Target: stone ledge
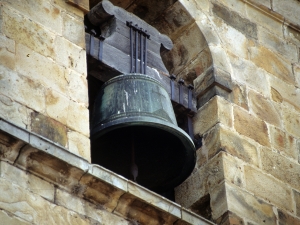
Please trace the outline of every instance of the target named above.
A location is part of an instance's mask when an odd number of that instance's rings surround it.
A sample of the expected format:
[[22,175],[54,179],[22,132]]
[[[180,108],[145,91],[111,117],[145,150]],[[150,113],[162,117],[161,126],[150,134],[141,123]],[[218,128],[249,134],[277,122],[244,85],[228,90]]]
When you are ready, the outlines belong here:
[[207,225],[213,223],[201,217],[173,202],[137,184],[98,165],[91,164],[87,161],[50,141],[42,137],[14,125],[0,118],[0,160],[6,161],[30,172],[50,182],[55,184],[73,194],[94,203],[102,206],[108,211],[128,219],[137,221],[141,224],[149,224],[150,219],[152,224],[188,224]]

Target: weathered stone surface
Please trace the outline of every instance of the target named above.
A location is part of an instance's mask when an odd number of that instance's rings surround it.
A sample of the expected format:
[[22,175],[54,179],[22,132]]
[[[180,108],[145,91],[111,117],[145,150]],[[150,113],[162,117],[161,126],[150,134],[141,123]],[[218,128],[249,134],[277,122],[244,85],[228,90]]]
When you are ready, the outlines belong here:
[[296,148],[296,138],[295,140],[292,136],[276,127],[270,126],[269,125],[270,133],[270,138],[272,146],[273,147],[278,150],[282,152],[288,156],[292,158],[296,159],[298,158],[298,154]]
[[300,113],[297,111],[292,110],[291,108],[285,107],[283,109],[283,120],[284,126],[286,130],[287,131],[294,136],[300,138]]
[[232,108],[231,104],[227,101],[220,97],[216,96],[208,102],[208,103],[198,110],[198,112],[193,119],[194,125],[194,133],[202,135],[215,125],[215,124],[220,123],[230,127],[232,126]]
[[12,216],[5,212],[6,211],[0,210],[0,219],[1,223],[5,224],[14,225],[30,225],[30,223],[23,220],[15,216]]
[[241,160],[236,159],[227,153],[221,152],[213,158],[206,164],[195,172],[185,181],[182,184],[175,188],[175,198],[178,203],[187,208],[192,208],[195,212],[197,209],[197,205],[202,197],[210,193],[211,198],[213,198],[212,193],[211,193],[214,188],[225,180],[230,183],[243,187],[244,186],[243,171],[243,165]]
[[19,43],[25,45],[29,48],[47,57],[53,57],[54,51],[54,42],[55,34],[45,29],[40,25],[25,17],[20,16],[20,12],[5,6],[3,14],[3,31],[5,35]]
[[233,86],[231,94],[231,98],[232,102],[241,107],[242,107],[247,110],[249,109],[248,105],[247,90],[245,86],[244,85],[236,84],[238,83],[233,83]]
[[42,179],[16,167],[8,163],[1,161],[0,164],[0,177],[25,189],[43,197],[48,200],[52,202],[54,201],[54,185],[50,183],[49,183]]
[[62,190],[58,189],[56,189],[56,194],[55,203],[60,206],[62,206],[68,209],[85,216],[92,218],[101,224],[118,224],[122,225],[129,224],[129,222],[118,216],[102,209],[100,205],[94,205],[80,198]]
[[289,25],[291,24],[286,24],[284,27],[284,37],[289,41],[297,45],[299,45],[300,43],[300,35],[299,31],[292,26]]
[[298,60],[298,50],[296,45],[290,43],[283,39],[279,38],[277,34],[275,34],[275,35],[268,32],[263,29],[259,29],[258,36],[260,42],[262,43],[271,50],[280,54],[281,55],[286,59],[292,62],[297,62]]
[[281,210],[278,210],[279,223],[277,224],[282,225],[288,225],[286,224],[296,225],[300,224],[300,219],[293,216]]
[[[172,50],[167,52],[162,53],[162,57],[164,60],[165,65],[169,72],[176,74],[178,73],[187,66],[189,61],[195,60],[196,56],[207,47],[207,43],[204,37],[196,23],[193,23],[178,39],[174,40],[174,46]],[[197,39],[194,38],[196,35]]]
[[79,47],[73,43],[63,37],[56,37],[54,45],[56,46],[54,47],[55,53],[55,59],[57,63],[62,65],[68,68],[70,68],[76,71],[81,74],[85,74],[87,73],[86,60],[86,54],[85,50],[81,47]]
[[[13,136],[3,131],[3,123],[0,124],[1,129],[0,134],[0,156],[1,160],[7,161],[13,163],[15,161],[19,154],[20,149],[25,145],[25,142],[21,141],[23,140],[19,140]],[[28,138],[29,140],[29,136],[28,134]]]
[[16,59],[15,54],[12,53],[5,48],[1,48],[0,46],[0,58],[1,64],[3,67],[7,67],[8,69],[13,70],[15,69],[16,62],[15,61]]
[[45,91],[45,96],[46,112],[47,116],[54,119],[64,125],[67,125],[68,116],[69,112],[69,108],[70,100],[64,95],[50,88]]
[[287,19],[292,22],[296,24],[296,25],[300,25],[299,20],[300,22],[300,17],[298,9],[299,9],[300,5],[299,1],[295,0],[286,1],[278,0],[273,0],[273,10],[283,15]]
[[1,110],[0,113],[0,117],[15,124],[20,127],[25,128],[29,125],[29,115],[31,111],[31,110],[24,106],[14,101],[9,97],[5,95],[1,94],[0,95],[0,106]]
[[279,107],[278,107],[270,101],[259,94],[255,92],[251,91],[249,91],[248,95],[250,104],[250,108],[252,112],[256,115],[262,120],[278,127],[282,127],[281,122],[281,116],[279,112]]
[[283,182],[288,184],[294,188],[298,190],[300,189],[300,166],[299,164],[294,162],[279,154],[271,151],[270,149],[266,148],[262,148],[261,151],[260,156],[261,154],[262,169],[267,173],[282,181]]
[[84,14],[83,10],[80,9],[76,7],[72,6],[65,1],[67,0],[54,0],[53,2],[53,6],[59,9],[61,10],[59,11],[68,11],[66,12],[72,15],[75,15],[81,18],[83,18]]
[[289,83],[294,84],[294,76],[293,76],[291,63],[282,57],[274,53],[267,48],[263,46],[259,46],[257,47],[251,47],[250,50],[250,56],[252,61],[259,67],[263,69],[269,73]]
[[237,13],[232,11],[230,11],[226,8],[216,4],[213,4],[213,13],[217,16],[223,19],[229,25],[233,27],[246,35],[251,38],[257,38],[257,28],[256,24],[241,16]]
[[[16,50],[16,58],[17,62],[16,67],[16,71],[25,76],[33,80],[38,83],[42,84],[44,87],[51,88],[61,93],[66,93],[68,85],[66,78],[68,74],[67,75],[67,70],[63,67],[58,65],[52,60],[46,57],[35,52],[23,45],[17,43]],[[29,99],[33,100],[32,98]]]
[[296,82],[296,87],[300,88],[300,64],[293,64],[293,70]]
[[88,107],[88,93],[87,80],[85,75],[83,75],[79,74],[74,71],[71,70],[70,72],[69,79],[69,84],[68,88],[69,92],[69,96],[73,101],[84,104],[85,107]]
[[81,156],[82,157],[90,162],[91,161],[90,144],[90,139],[87,137],[77,132],[73,131],[68,131],[67,135],[68,137],[68,147],[70,151],[71,152]]
[[[203,145],[199,151],[201,151],[204,158],[209,159],[211,158],[220,151],[225,151],[234,156],[238,157],[244,161],[252,164],[258,166],[258,153],[255,145],[252,144],[243,138],[238,135],[238,134],[231,131],[222,126],[218,125],[204,135],[203,140]],[[199,166],[202,162],[198,162]]]
[[234,107],[234,126],[237,132],[250,138],[254,140],[260,144],[266,146],[270,146],[269,138],[268,133],[268,128],[265,123],[265,122],[255,117],[239,107]]
[[[20,75],[13,71],[8,70],[4,67],[0,66],[0,93],[7,95],[8,92],[11,99],[20,103],[28,107],[37,111],[43,111],[45,107],[45,97],[44,93],[45,89],[37,82],[27,78],[24,76]],[[30,101],[27,100],[30,99]]]
[[264,96],[268,96],[270,92],[269,89],[269,84],[266,73],[262,70],[253,64],[253,62],[246,60],[244,60],[231,54],[229,54],[230,60],[231,58],[231,63],[233,72],[232,74],[233,80],[234,80],[238,83],[242,84],[255,90],[260,93]]
[[279,79],[275,77],[270,77],[270,82],[272,89],[272,97],[274,101],[280,102],[284,101],[287,102],[293,106],[300,110],[300,100],[299,102],[300,94],[300,89],[295,87],[294,85],[285,82],[281,79]]
[[[261,26],[266,29],[272,33],[277,35],[280,37],[284,36],[283,35],[282,31],[283,21],[281,20],[274,19],[274,17],[266,10],[258,10],[257,7],[253,7],[253,5],[248,5],[247,3],[246,8],[247,18],[256,24]],[[270,0],[262,0],[264,1],[258,0],[251,0],[249,1],[253,1],[255,5],[260,4],[270,8]]]
[[53,225],[60,224],[85,225],[90,224],[88,220],[81,218],[78,214],[68,210],[66,208],[58,206],[31,192],[5,179],[0,178],[0,187],[1,191],[0,200],[0,207],[5,210],[11,213],[15,214],[19,217],[31,223],[38,224],[49,224]]
[[31,131],[49,139],[54,142],[64,147],[66,147],[67,143],[67,131],[66,126],[50,118],[45,116],[42,114],[36,112],[32,112],[31,115]]
[[73,43],[81,47],[81,48],[85,48],[85,34],[84,29],[83,18],[79,20],[79,19],[67,14],[68,13],[62,13],[63,23],[63,31],[62,33],[65,38],[69,40]]
[[249,166],[244,167],[245,173],[246,189],[258,196],[266,200],[274,205],[278,206],[291,212],[293,212],[292,193],[291,189],[287,187],[285,183],[279,182],[271,176],[269,176],[260,171]]
[[79,8],[86,12],[89,11],[90,7],[89,9],[89,0],[66,0],[66,2]]
[[89,112],[87,108],[83,106],[78,103],[71,101],[70,102],[68,110],[67,126],[79,132],[88,137],[89,137]]
[[54,5],[52,5],[50,1],[38,0],[29,0],[25,3],[21,0],[16,0],[12,1],[8,0],[4,0],[1,2],[4,2],[9,5],[13,8],[15,9],[25,16],[30,18],[33,21],[35,21],[41,24],[45,27],[60,34],[62,33],[62,25],[61,10],[60,10]]
[[221,217],[216,220],[216,223],[219,225],[244,225],[244,223],[243,219],[238,216],[235,214],[229,211],[229,212],[224,213]]
[[293,190],[295,204],[296,206],[296,214],[299,218],[300,216],[300,192]]
[[[0,35],[0,49],[3,48],[4,48],[8,51],[12,53],[15,53],[15,42],[14,40],[9,38],[6,36],[4,36],[1,32]],[[2,32],[2,29],[1,30]]]
[[[212,205],[216,207],[217,211],[213,218],[219,217],[227,210],[231,211],[237,215],[243,215],[243,218],[245,218],[258,223],[258,224],[275,225],[276,223],[276,218],[274,214],[273,209],[271,205],[256,197],[234,186],[229,185],[226,182],[219,187],[219,188],[214,190],[214,195],[213,193],[214,198],[212,201]],[[217,205],[219,201],[223,201],[225,197],[226,201],[225,207],[221,205]]]

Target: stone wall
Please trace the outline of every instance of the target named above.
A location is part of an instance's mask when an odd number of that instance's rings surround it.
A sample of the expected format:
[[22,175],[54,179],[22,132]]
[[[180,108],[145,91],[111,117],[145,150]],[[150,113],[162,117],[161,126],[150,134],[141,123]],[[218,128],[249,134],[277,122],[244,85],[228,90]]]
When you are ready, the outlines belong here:
[[[203,0],[199,1],[180,1],[184,6],[198,9],[190,11],[198,22],[205,15],[212,24],[230,63],[230,71],[232,82],[232,91],[228,96],[221,93],[211,99],[198,109],[198,113],[194,118],[194,127],[195,133],[203,137],[203,146],[197,150],[198,161],[197,166],[192,175],[182,184],[176,188],[176,200],[183,205],[219,224],[300,224],[299,198],[300,192],[300,109],[299,69],[300,29],[299,16],[300,2],[295,0],[289,1],[276,0],[271,1],[213,0]],[[198,80],[203,79],[200,74],[193,83],[199,84]]]
[[84,15],[82,11],[68,4],[63,0],[14,1],[6,0],[0,0],[0,75],[1,79],[0,86],[0,117],[9,121],[21,127],[45,137],[66,148],[90,161],[89,138],[88,97],[86,75],[86,57],[83,19]]

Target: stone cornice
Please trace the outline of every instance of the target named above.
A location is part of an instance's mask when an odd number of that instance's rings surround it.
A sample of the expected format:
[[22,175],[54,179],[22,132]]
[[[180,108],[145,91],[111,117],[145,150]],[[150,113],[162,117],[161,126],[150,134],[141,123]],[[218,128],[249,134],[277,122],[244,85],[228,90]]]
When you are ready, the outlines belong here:
[[162,220],[166,224],[194,224],[201,225],[214,224],[208,221],[192,212],[169,200],[148,190],[141,186],[98,165],[91,164],[87,161],[64,148],[38,135],[18,127],[0,118],[0,159],[8,162],[40,177],[79,197],[83,198],[91,202],[102,206],[106,210],[127,219],[137,221],[141,224],[149,224],[149,219],[153,220],[153,224],[161,224]]

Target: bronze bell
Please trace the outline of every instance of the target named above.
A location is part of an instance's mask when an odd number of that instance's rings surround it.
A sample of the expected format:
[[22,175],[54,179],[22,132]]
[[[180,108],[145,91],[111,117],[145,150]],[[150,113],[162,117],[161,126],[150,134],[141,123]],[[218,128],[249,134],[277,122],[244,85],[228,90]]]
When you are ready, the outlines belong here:
[[102,87],[96,99],[93,113],[91,134],[92,146],[92,156],[93,162],[109,169],[129,179],[136,180],[137,183],[151,190],[158,192],[163,192],[175,187],[185,180],[191,173],[195,165],[195,147],[193,141],[182,129],[178,127],[171,102],[169,98],[168,94],[159,81],[147,75],[134,73],[136,74],[124,74],[113,78],[105,83]]

